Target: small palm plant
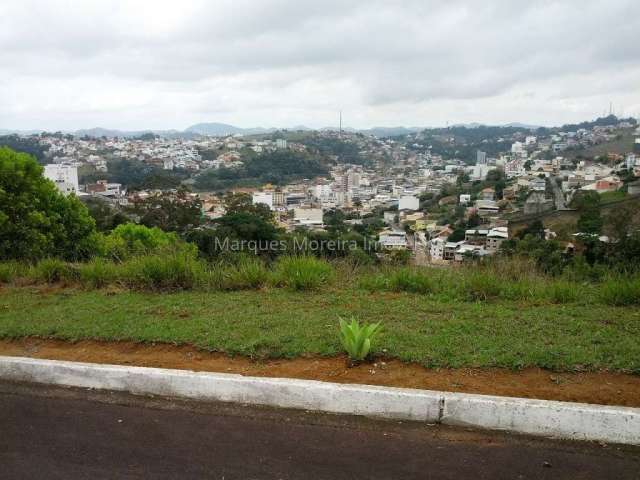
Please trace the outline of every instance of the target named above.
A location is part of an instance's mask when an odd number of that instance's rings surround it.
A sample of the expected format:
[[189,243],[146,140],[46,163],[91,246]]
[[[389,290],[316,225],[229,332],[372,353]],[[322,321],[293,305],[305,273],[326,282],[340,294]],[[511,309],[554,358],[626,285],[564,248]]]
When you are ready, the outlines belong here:
[[340,335],[342,343],[350,358],[353,365],[365,359],[370,352],[372,339],[379,333],[382,328],[380,323],[368,324],[360,325],[358,321],[352,317],[350,324],[341,318],[339,319],[340,327]]

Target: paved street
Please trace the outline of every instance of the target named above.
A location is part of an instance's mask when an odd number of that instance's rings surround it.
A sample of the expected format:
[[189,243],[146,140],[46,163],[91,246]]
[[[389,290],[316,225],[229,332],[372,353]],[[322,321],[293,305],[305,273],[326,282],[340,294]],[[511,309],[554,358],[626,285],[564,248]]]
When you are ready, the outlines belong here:
[[142,398],[119,394],[0,383],[0,479],[125,479],[129,478],[296,479],[465,479],[546,479],[640,478],[640,449],[553,441],[408,423],[375,421],[357,418],[265,409]]

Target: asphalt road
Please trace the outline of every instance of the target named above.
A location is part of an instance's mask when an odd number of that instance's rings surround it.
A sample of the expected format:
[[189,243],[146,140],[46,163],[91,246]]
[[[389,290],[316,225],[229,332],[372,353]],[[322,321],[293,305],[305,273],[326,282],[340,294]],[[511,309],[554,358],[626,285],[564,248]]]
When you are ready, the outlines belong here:
[[194,403],[135,397],[119,394],[0,383],[0,479],[117,479],[140,478],[201,479],[371,479],[559,479],[613,479],[640,478],[640,448],[564,442],[411,423],[376,421],[366,419],[227,405]]

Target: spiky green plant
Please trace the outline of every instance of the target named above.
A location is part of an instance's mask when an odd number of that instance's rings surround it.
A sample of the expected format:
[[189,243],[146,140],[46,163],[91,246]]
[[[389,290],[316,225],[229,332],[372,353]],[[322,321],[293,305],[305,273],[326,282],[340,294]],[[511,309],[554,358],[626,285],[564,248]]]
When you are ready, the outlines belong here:
[[353,316],[349,324],[341,318],[339,319],[340,329],[340,335],[342,343],[352,362],[359,362],[365,359],[369,353],[371,348],[371,343],[374,337],[379,333],[382,328],[380,322],[372,324],[365,324],[361,325]]

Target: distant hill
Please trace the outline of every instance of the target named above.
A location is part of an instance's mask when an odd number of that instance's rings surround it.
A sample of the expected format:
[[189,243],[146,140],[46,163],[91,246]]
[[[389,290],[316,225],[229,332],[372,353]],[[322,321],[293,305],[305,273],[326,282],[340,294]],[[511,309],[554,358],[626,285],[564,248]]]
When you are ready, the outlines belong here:
[[202,135],[216,136],[233,135],[237,134],[248,135],[271,133],[277,130],[276,128],[264,128],[260,127],[252,128],[244,128],[222,123],[200,123],[191,126],[186,129],[185,132],[194,133]]
[[370,129],[359,130],[359,132],[372,135],[378,137],[388,137],[406,135],[418,132],[424,129],[421,127],[406,127],[400,126],[398,127],[374,127]]
[[73,134],[77,137],[82,137],[87,136],[96,138],[103,137],[114,138],[112,137],[132,138],[151,133],[160,136],[168,138],[192,138],[198,135],[176,130],[150,130],[128,131],[113,129],[109,129],[98,127],[88,129],[84,129],[76,130]]
[[509,123],[501,125],[496,125],[484,124],[476,122],[461,124],[455,124],[451,127],[462,127],[472,129],[483,127],[497,127],[514,128],[531,130],[535,130],[542,127],[540,126],[522,123],[516,122]]
[[506,124],[501,126],[507,127],[518,128],[524,129],[535,130],[536,130],[543,127],[540,126],[516,122]]
[[[171,129],[167,130],[154,130],[150,129],[130,131],[98,127],[78,130],[74,132],[65,131],[61,133],[69,133],[79,137],[85,136],[96,137],[116,137],[131,138],[150,133],[168,138],[184,138],[191,139],[199,136],[252,135],[270,134],[280,131],[336,131],[340,128],[336,126],[314,129],[301,125],[290,127],[257,127],[243,128],[229,124],[214,122],[205,122],[192,125],[184,130]],[[496,127],[527,130],[543,129],[544,132],[571,131],[580,128],[591,128],[597,125],[610,125],[626,120],[635,125],[635,119],[620,119],[611,115],[592,121],[555,127],[543,127],[530,124],[515,122],[499,125],[489,125],[476,122],[452,125],[448,128],[414,127],[406,127],[402,126],[388,127],[381,126],[365,129],[355,129],[351,127],[343,127],[344,132],[358,132],[379,137],[392,137],[406,135],[423,131],[444,131],[455,128],[465,128],[471,130]],[[29,135],[43,132],[43,130],[22,130],[0,129],[0,135],[14,134]]]

